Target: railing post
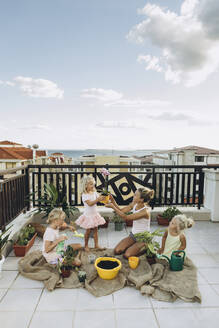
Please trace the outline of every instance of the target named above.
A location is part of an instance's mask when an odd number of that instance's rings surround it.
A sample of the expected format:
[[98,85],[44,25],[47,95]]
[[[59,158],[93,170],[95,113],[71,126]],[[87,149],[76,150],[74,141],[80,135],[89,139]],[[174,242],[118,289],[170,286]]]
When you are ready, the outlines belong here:
[[30,203],[29,194],[30,190],[29,181],[29,169],[28,166],[25,170],[25,202],[27,210],[28,212],[30,209]]

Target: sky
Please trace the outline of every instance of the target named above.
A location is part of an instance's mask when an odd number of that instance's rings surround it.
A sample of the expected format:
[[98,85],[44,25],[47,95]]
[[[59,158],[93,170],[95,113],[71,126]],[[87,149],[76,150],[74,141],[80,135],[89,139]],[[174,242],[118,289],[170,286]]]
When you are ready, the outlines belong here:
[[0,140],[8,140],[28,145],[37,144],[43,149],[85,149],[89,148],[126,149],[165,149],[193,145],[219,149],[218,129],[219,125],[219,88],[219,0],[213,0],[79,0],[1,0],[0,8]]

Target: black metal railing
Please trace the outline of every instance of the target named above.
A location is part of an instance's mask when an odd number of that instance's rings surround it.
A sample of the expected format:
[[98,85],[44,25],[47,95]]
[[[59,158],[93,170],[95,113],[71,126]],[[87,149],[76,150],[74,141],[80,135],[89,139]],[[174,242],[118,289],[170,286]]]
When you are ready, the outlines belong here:
[[[0,174],[0,230],[4,230],[7,224],[8,224],[22,212],[26,210],[27,206],[26,197],[28,193],[28,180],[29,178],[27,172],[28,172],[26,167],[19,167],[9,170],[1,171]],[[17,171],[19,174],[8,177],[12,174],[16,174]]]
[[[186,165],[180,166],[173,166],[169,165],[163,166],[133,165],[104,165],[110,170],[111,174],[108,179],[109,191],[111,191],[119,205],[125,205],[129,204],[137,188],[142,187],[147,187],[155,190],[155,196],[151,203],[152,207],[158,206],[173,205],[188,206],[195,205],[199,208],[203,205],[204,175],[203,169],[209,166],[190,166]],[[33,206],[39,206],[38,200],[44,195],[44,183],[51,183],[55,185],[57,189],[65,188],[68,202],[72,205],[77,206],[83,205],[81,201],[80,186],[81,178],[86,174],[92,174],[95,180],[97,189],[103,188],[104,184],[104,179],[99,171],[103,166],[97,165],[29,165],[31,185],[30,187],[35,194],[33,201]],[[219,168],[219,166],[211,166],[211,168]]]

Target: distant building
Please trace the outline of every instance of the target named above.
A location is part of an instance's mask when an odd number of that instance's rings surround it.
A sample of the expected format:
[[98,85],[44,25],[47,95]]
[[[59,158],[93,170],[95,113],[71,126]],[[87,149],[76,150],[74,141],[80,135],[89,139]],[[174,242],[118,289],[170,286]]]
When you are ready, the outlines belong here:
[[62,153],[60,152],[56,152],[58,153],[52,153],[49,158],[50,160],[50,164],[60,164],[58,165],[65,164],[72,164],[72,158],[66,156]]

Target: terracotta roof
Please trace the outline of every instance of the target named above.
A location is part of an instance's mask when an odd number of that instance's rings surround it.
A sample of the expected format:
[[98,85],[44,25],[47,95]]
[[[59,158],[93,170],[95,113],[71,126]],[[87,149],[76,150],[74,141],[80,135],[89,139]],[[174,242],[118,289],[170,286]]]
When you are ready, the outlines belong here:
[[[33,150],[28,148],[22,147],[16,148],[18,147],[0,147],[0,159],[6,159],[4,160],[11,159],[25,160],[32,159],[33,157]],[[46,151],[37,150],[36,153],[36,157],[46,156]]]
[[50,155],[55,156],[63,156],[65,154],[61,153],[57,152],[58,153],[53,153]]
[[219,150],[216,150],[203,147],[196,146],[190,145],[191,146],[187,146],[178,148],[172,148],[174,149],[164,151],[156,152],[156,154],[169,153],[174,153],[183,152],[187,150],[194,150],[194,153],[198,155],[200,154],[204,155],[217,154],[219,155]]
[[0,145],[21,145],[22,147],[22,144],[16,143],[9,141],[5,140],[7,141],[0,141]]

